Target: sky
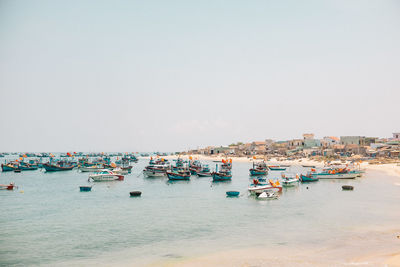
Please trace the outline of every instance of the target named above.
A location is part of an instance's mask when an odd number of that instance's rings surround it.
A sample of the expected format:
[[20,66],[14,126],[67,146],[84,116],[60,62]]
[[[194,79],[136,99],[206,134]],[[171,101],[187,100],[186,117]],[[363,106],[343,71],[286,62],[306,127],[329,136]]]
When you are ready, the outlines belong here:
[[354,135],[389,137],[400,129],[400,0],[346,0],[324,1],[320,0],[206,1],[114,1],[0,0],[0,151],[179,151],[212,145],[227,145],[234,142],[247,142],[266,139],[283,140],[298,138],[304,133],[315,133],[316,137]]

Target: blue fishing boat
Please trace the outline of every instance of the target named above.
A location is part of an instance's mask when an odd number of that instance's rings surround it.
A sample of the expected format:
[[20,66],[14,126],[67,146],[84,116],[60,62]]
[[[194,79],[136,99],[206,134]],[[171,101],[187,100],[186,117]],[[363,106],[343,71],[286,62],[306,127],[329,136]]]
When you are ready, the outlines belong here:
[[274,171],[285,171],[286,169],[286,167],[276,166],[268,166],[269,170]]
[[213,181],[228,181],[232,179],[232,175],[230,169],[226,169],[223,164],[222,167],[221,171],[218,171],[218,163],[216,166],[216,171],[212,173],[211,174],[213,178]]
[[268,169],[265,163],[266,162],[261,162],[257,163],[253,162],[253,168],[249,169],[251,177],[252,176],[260,176],[267,175],[268,173]]
[[190,172],[184,171],[175,171],[173,172],[166,172],[167,176],[169,180],[190,180],[190,176],[191,176]]
[[212,175],[208,166],[209,165],[203,165],[200,171],[197,172],[198,177],[211,177]]
[[45,163],[44,165],[43,163],[43,167],[46,171],[46,172],[63,171],[71,170],[76,166],[72,165],[58,164]]
[[227,191],[226,194],[228,197],[236,197],[240,195],[240,192],[238,191]]
[[5,172],[10,171],[14,171],[19,169],[19,166],[16,164],[12,163],[9,163],[5,164],[1,164],[2,171]]
[[26,163],[22,162],[21,163],[19,166],[19,169],[23,171],[32,170],[37,170],[38,168],[38,166],[36,165]]
[[301,182],[314,182],[319,180],[319,178],[317,177],[313,177],[310,173],[309,175],[305,175],[301,174],[300,177]]
[[83,192],[87,192],[91,191],[92,187],[93,186],[80,186],[80,191]]

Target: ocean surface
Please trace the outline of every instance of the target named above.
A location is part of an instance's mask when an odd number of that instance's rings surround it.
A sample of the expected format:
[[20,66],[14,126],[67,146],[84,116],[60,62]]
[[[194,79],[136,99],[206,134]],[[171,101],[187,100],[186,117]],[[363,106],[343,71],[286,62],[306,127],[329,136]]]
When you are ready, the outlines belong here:
[[[0,266],[53,265],[139,265],[190,258],[202,255],[238,249],[257,247],[272,251],[288,248],[309,249],[324,247],[342,247],[341,254],[361,253],[357,244],[361,242],[363,236],[370,233],[368,247],[383,249],[386,241],[374,235],[383,229],[392,229],[400,220],[400,186],[394,185],[396,178],[374,171],[367,172],[364,177],[351,180],[323,180],[285,189],[278,200],[259,200],[247,194],[251,163],[233,162],[233,181],[213,183],[210,178],[198,178],[193,175],[190,181],[168,182],[167,178],[143,178],[142,171],[149,161],[141,158],[138,163],[133,163],[133,174],[126,175],[124,181],[94,183],[92,192],[79,192],[79,186],[88,184],[88,173],[81,173],[76,170],[49,173],[39,170],[19,173],[9,172],[0,173],[0,184],[15,182],[19,189],[12,191],[0,190]],[[236,190],[242,192],[239,198],[227,198],[225,191]],[[143,192],[141,198],[130,198],[129,191],[138,190]],[[293,166],[287,171],[298,173],[307,171],[300,166]],[[354,185],[355,191],[342,191],[341,186],[345,184]],[[269,178],[280,178],[280,172],[269,172]],[[344,249],[346,242],[357,245]],[[208,162],[213,169],[214,163]]]

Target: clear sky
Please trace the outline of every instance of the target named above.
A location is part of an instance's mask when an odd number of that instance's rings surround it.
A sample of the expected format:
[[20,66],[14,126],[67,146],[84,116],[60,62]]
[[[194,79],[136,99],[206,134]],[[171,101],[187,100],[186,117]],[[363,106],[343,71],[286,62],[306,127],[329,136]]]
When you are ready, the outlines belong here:
[[387,137],[394,131],[400,131],[400,1],[369,0],[301,1],[296,0],[256,1],[161,1],[39,1],[0,0],[0,151],[177,151],[209,145],[224,145],[238,141],[245,142],[269,138],[280,140],[300,137],[303,132],[314,132],[318,138],[329,135],[359,135]]

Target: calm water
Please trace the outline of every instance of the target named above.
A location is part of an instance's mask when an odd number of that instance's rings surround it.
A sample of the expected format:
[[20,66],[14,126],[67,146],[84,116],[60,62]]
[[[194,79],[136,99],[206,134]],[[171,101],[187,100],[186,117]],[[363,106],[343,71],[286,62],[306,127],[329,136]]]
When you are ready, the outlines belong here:
[[[248,173],[251,163],[233,163],[233,181],[222,183],[212,183],[210,178],[193,178],[189,181],[171,183],[165,178],[144,178],[140,173],[148,161],[140,160],[134,167],[132,174],[126,176],[124,181],[96,183],[90,193],[79,192],[79,186],[87,184],[88,174],[75,171],[48,173],[42,171],[10,172],[0,174],[0,183],[15,182],[20,188],[12,192],[0,190],[1,215],[0,220],[0,265],[69,265],[101,262],[120,263],[124,262],[143,263],[171,258],[190,257],[199,254],[253,246],[315,246],[352,235],[360,229],[373,229],[377,227],[393,226],[399,219],[400,187],[394,185],[393,178],[377,172],[369,172],[361,179],[342,181],[321,181],[311,184],[302,184],[297,187],[285,189],[278,200],[259,201],[247,195],[247,187],[250,181]],[[229,190],[237,190],[243,192],[240,198],[225,198],[225,192]],[[141,198],[129,198],[129,191],[138,190],[144,192]],[[341,191],[342,184],[355,185],[355,190],[351,192]],[[281,172],[270,172],[269,177],[279,177]],[[293,172],[300,172],[302,167],[291,167]]]

